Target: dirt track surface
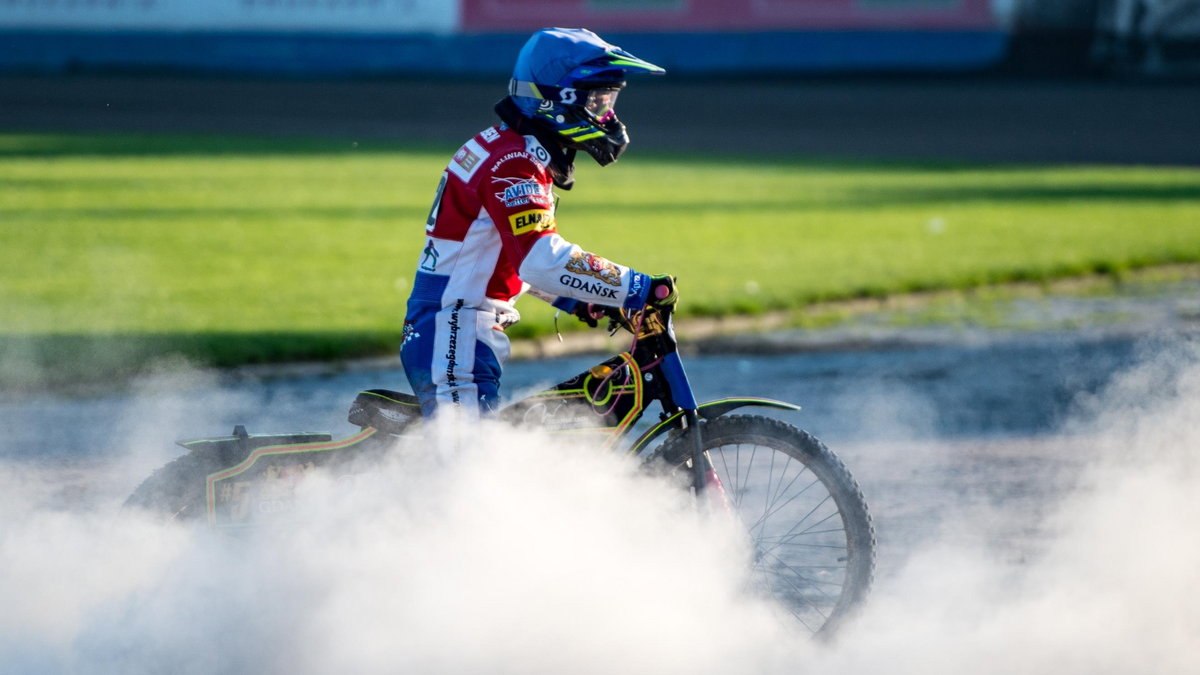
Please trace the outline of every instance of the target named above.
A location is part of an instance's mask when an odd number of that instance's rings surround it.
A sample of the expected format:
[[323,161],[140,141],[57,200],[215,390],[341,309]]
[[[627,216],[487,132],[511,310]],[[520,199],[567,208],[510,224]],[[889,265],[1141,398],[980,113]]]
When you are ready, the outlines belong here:
[[[713,150],[743,154],[795,155],[813,158],[1200,165],[1200,87],[1193,83],[1020,80],[996,78],[907,78],[781,81],[704,82],[646,78],[636,83],[622,98],[621,115],[630,126],[636,151]],[[0,130],[155,131],[418,140],[454,146],[492,120],[491,105],[504,93],[502,82],[364,81],[294,81],[106,75],[44,76],[0,76]]]

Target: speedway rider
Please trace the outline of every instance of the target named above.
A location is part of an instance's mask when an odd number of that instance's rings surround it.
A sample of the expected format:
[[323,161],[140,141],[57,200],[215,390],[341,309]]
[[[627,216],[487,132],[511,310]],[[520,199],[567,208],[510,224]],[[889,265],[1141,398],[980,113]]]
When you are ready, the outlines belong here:
[[585,29],[548,28],[534,33],[519,53],[507,95],[494,108],[503,123],[483,130],[459,148],[444,171],[425,227],[426,235],[405,317],[401,361],[426,418],[446,404],[472,415],[493,410],[499,405],[499,379],[510,349],[504,330],[520,318],[512,303],[526,290],[595,327],[598,305],[638,310],[649,302],[657,306],[673,306],[676,296],[672,277],[647,275],[585,251],[561,237],[556,228],[554,186],[568,191],[573,185],[573,160],[580,149],[604,166],[616,161],[630,141],[625,128],[615,115],[614,104],[628,73],[664,73],[664,69],[636,57]]

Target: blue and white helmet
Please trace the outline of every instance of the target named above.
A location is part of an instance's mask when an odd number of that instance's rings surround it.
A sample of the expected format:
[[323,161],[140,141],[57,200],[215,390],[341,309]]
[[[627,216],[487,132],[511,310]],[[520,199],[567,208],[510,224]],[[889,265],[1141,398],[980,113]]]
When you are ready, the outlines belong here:
[[509,87],[509,95],[523,115],[550,129],[569,147],[586,151],[602,166],[615,161],[629,142],[627,131],[615,115],[615,101],[628,73],[665,74],[663,68],[643,60],[605,41],[589,30],[574,28],[546,28],[532,35],[519,53]]

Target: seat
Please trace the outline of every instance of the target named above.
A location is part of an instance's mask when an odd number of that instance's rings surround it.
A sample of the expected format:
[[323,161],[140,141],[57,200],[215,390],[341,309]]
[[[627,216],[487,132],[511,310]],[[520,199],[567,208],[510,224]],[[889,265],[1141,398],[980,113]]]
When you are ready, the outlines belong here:
[[359,393],[351,406],[348,417],[350,423],[363,428],[372,427],[389,434],[399,435],[409,426],[421,417],[420,405],[415,395],[384,389],[370,389]]

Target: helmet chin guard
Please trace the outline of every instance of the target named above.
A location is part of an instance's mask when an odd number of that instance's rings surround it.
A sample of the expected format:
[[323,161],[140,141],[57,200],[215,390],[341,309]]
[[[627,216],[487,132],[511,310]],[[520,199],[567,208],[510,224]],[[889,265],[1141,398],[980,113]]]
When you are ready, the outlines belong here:
[[625,125],[613,114],[607,122],[603,122],[601,128],[605,131],[605,135],[591,143],[587,143],[582,149],[587,152],[603,167],[616,161],[629,144],[630,139]]
[[615,103],[629,73],[664,74],[665,70],[606,42],[587,29],[549,28],[536,32],[520,51],[509,88],[509,95],[522,114],[548,130],[565,146],[587,152],[602,166],[615,162],[629,144],[629,132],[616,116]]

